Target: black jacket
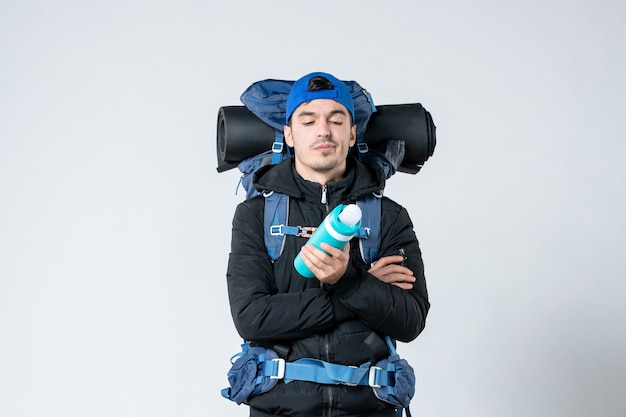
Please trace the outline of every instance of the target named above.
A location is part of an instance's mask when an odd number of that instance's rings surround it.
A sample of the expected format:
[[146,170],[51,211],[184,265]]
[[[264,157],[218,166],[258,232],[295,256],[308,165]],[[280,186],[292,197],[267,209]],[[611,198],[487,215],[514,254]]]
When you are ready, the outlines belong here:
[[[397,254],[403,249],[407,258],[406,263],[417,279],[412,290],[407,291],[385,283],[367,273],[368,265],[361,259],[356,238],[351,243],[350,265],[345,275],[333,286],[320,285],[319,280],[302,278],[295,270],[292,262],[307,239],[286,235],[283,253],[275,263],[271,262],[265,249],[263,227],[264,197],[257,196],[238,204],[233,220],[231,250],[227,271],[228,291],[233,320],[241,338],[266,346],[276,346],[288,362],[309,357],[346,365],[358,366],[368,361],[373,363],[389,355],[382,334],[404,342],[412,341],[423,330],[429,305],[420,250],[407,210],[384,196],[382,201],[380,256]],[[271,190],[289,195],[289,225],[317,226],[336,205],[355,201],[359,196],[383,190],[385,181],[383,172],[360,163],[349,156],[346,177],[339,181],[328,184],[325,191],[327,204],[322,203],[323,186],[303,179],[295,172],[292,158],[274,166],[265,167],[256,172],[255,187],[259,190]],[[250,398],[251,416],[275,415],[296,416],[341,416],[394,415],[392,406],[375,398],[371,388],[340,385],[327,385],[298,381],[287,384],[280,381],[272,391]]]

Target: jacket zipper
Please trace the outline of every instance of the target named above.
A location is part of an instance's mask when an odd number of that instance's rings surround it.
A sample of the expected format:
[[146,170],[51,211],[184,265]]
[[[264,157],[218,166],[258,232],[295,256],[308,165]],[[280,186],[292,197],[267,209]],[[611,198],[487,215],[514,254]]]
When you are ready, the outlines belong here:
[[[333,413],[333,404],[334,400],[333,391],[333,385],[326,386],[328,405],[327,413],[328,417],[332,417]],[[330,344],[329,335],[325,333],[324,338],[324,346],[323,355],[325,361],[330,362]],[[325,211],[327,215],[329,212],[329,206],[327,196],[327,186],[325,183],[321,188],[321,203],[325,205]],[[321,282],[319,286],[322,286]]]
[[332,385],[330,385],[327,387],[329,399],[328,406],[328,416],[331,417],[332,417],[333,409],[333,396]]
[[[327,186],[325,183],[321,188],[321,203],[325,205],[325,210],[326,216],[329,212],[329,206],[327,202]],[[323,288],[323,285],[320,281],[319,286],[320,284],[320,288]]]
[[[328,404],[328,417],[332,417],[333,413],[333,400],[334,402],[333,393],[333,386],[329,384],[326,388],[328,398],[327,396]],[[324,360],[330,363],[330,337],[327,333],[324,336]]]

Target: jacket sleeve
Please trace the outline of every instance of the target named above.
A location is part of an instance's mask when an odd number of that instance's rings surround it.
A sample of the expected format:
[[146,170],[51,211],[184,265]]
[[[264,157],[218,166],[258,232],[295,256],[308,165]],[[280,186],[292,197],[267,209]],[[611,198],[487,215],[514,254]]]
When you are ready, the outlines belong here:
[[[271,341],[297,339],[316,333],[333,326],[336,320],[330,296],[327,291],[316,287],[290,292],[278,292],[274,275],[276,265],[272,263],[266,251],[263,232],[263,201],[252,199],[238,205],[233,219],[231,249],[229,257],[227,275],[228,292],[232,316],[237,330],[242,338],[253,341]],[[301,285],[304,280],[297,280]]]
[[383,207],[388,211],[383,215],[382,234],[380,252],[381,256],[397,255],[402,248],[406,257],[406,266],[413,271],[416,280],[411,290],[405,290],[393,285],[382,282],[365,270],[351,266],[339,282],[328,289],[332,297],[337,298],[351,312],[371,328],[402,342],[408,342],[416,338],[424,328],[427,314],[430,307],[424,273],[424,268],[419,244],[414,232],[413,225],[406,210],[394,202]]

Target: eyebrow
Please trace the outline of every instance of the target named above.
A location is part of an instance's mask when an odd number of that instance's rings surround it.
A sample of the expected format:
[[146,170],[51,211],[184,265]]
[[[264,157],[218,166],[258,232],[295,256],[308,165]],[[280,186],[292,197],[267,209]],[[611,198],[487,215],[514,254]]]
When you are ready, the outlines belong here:
[[[305,110],[300,113],[296,115],[296,117],[313,116],[318,114],[317,112],[309,111]],[[330,116],[332,116],[336,114],[343,114],[341,115],[347,116],[347,112],[345,110],[341,109],[335,109],[330,112]]]

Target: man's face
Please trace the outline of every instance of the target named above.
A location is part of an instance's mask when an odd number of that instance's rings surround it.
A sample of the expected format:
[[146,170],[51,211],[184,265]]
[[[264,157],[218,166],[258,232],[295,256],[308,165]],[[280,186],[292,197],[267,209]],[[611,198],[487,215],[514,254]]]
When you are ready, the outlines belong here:
[[356,126],[351,124],[350,114],[343,105],[333,100],[325,99],[317,99],[299,106],[293,113],[291,119],[291,125],[284,127],[285,142],[294,149],[296,165],[296,169],[303,178],[324,184],[329,181],[339,179],[343,176],[346,166],[346,158],[350,147],[356,142]]

